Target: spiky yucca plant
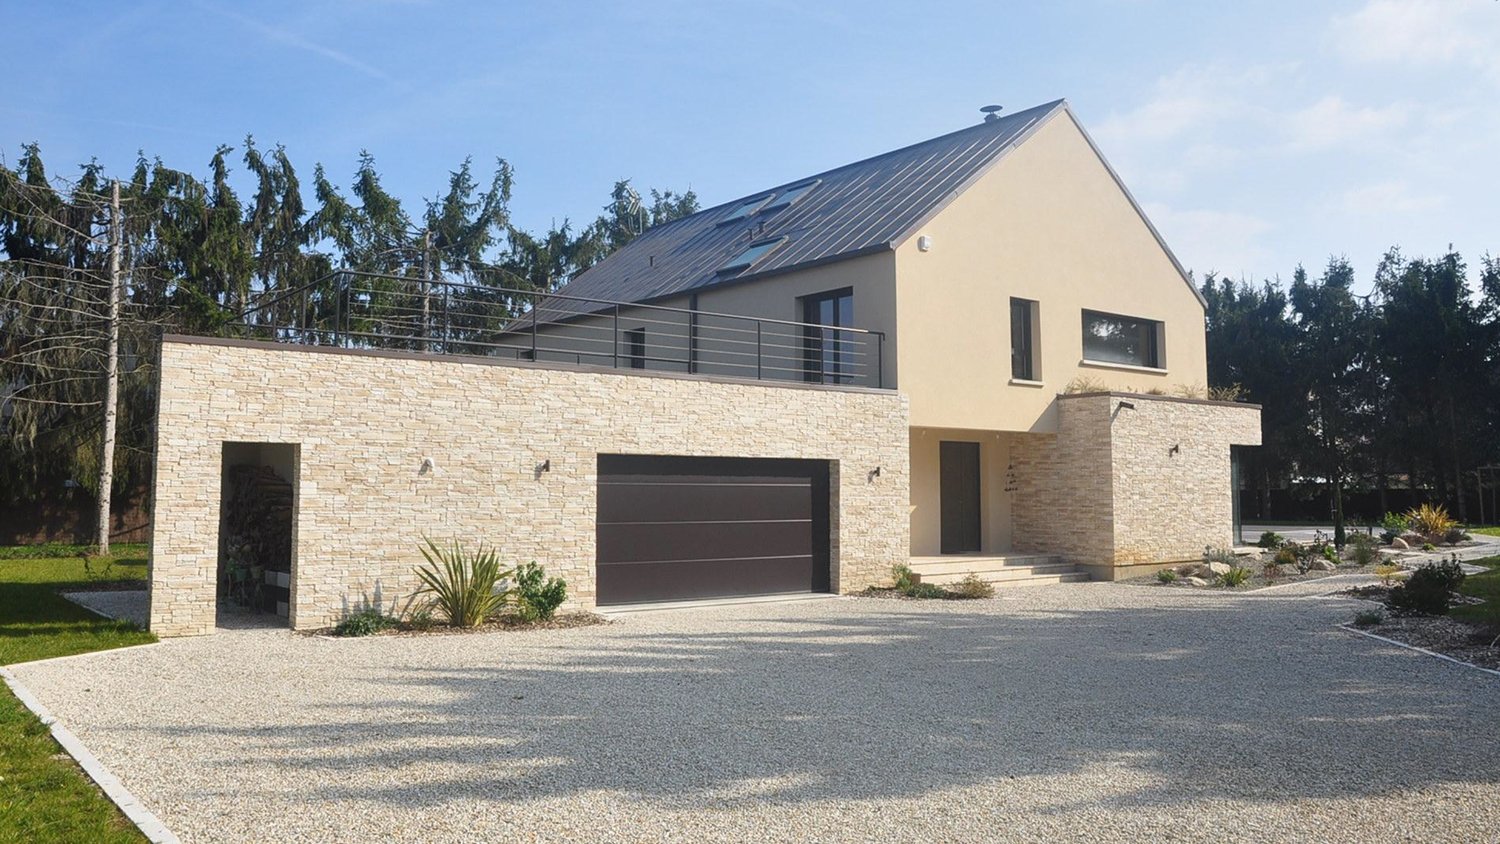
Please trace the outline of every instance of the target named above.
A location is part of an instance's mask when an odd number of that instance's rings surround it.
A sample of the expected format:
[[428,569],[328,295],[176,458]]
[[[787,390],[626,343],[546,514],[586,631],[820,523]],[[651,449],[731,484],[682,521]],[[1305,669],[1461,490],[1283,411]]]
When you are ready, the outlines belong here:
[[423,584],[416,594],[430,594],[436,607],[455,627],[475,627],[497,613],[507,600],[508,592],[498,585],[514,573],[514,569],[501,569],[497,552],[482,545],[471,552],[454,539],[448,547],[441,547],[429,538],[423,537],[425,546],[420,549],[428,564],[414,569]]
[[1425,503],[1408,511],[1404,516],[1408,523],[1410,529],[1434,541],[1441,541],[1447,532],[1458,525],[1457,521],[1451,517],[1444,506]]

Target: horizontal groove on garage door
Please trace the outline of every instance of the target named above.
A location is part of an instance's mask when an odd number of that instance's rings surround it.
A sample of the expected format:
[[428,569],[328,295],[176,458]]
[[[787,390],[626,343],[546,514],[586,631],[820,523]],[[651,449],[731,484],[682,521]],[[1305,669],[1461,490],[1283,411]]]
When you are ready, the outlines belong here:
[[828,465],[826,461],[600,455],[597,504],[597,598],[600,605],[732,596],[828,590]]

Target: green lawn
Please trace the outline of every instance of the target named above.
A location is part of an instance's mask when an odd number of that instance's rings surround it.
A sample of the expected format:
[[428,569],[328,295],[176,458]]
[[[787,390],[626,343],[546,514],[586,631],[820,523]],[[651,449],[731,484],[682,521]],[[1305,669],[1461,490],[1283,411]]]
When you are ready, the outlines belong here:
[[1467,620],[1487,622],[1493,624],[1500,625],[1500,555],[1466,562],[1474,565],[1483,566],[1489,569],[1486,573],[1467,576],[1459,590],[1463,594],[1485,599],[1485,603],[1453,607],[1450,611],[1450,615]]
[[[151,642],[157,637],[126,623],[108,621],[56,595],[57,591],[98,585],[106,582],[141,581],[146,573],[145,546],[137,545],[117,546],[107,568],[96,564],[91,575],[75,546],[50,545],[27,547],[0,547],[0,665]],[[44,725],[7,691],[0,692],[0,842],[143,842],[138,831],[59,748]]]
[[1476,533],[1494,536],[1500,536],[1500,526],[1486,526],[1482,527],[1469,527],[1465,529],[1471,534]]

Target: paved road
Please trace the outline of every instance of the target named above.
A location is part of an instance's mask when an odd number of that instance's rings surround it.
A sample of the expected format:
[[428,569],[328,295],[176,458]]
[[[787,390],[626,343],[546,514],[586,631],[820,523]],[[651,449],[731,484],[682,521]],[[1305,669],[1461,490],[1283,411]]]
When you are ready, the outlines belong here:
[[512,840],[517,841],[1495,841],[1500,821],[1500,679],[1334,629],[1355,611],[1351,601],[1318,597],[1331,583],[1241,595],[1118,584],[1082,584],[1014,590],[986,602],[914,602],[849,598],[627,616],[607,626],[545,632],[335,640],[247,630],[14,669],[16,673],[184,841]]

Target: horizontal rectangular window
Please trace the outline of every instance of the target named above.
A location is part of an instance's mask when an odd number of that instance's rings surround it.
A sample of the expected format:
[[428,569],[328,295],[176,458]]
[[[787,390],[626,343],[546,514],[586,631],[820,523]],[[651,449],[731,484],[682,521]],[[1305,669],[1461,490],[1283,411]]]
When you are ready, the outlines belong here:
[[1151,368],[1161,368],[1160,350],[1162,323],[1158,321],[1093,311],[1084,310],[1082,315],[1083,331],[1083,358],[1088,361],[1129,365]]

